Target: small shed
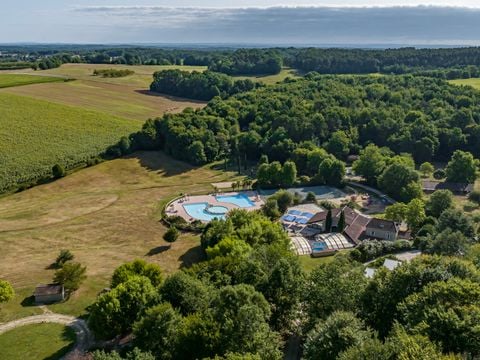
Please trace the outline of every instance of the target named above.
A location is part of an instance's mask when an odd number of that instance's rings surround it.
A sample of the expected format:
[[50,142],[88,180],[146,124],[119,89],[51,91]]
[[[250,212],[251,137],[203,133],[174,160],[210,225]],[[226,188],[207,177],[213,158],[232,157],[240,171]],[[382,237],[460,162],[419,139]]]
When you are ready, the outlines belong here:
[[65,295],[64,286],[60,284],[39,284],[35,289],[34,295],[36,304],[47,303],[52,303],[62,301],[65,299]]

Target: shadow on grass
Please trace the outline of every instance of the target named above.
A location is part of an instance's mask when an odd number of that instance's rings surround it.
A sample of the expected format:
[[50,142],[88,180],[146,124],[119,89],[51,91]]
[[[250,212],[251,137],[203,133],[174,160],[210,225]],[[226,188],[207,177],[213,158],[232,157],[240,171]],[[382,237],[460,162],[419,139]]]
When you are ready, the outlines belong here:
[[161,151],[138,151],[126,157],[132,159],[137,159],[140,163],[140,165],[148,170],[156,172],[162,173],[163,176],[168,177],[179,175],[195,169],[196,168],[186,163],[172,158]]
[[67,341],[70,343],[65,346],[57,351],[53,354],[43,359],[46,360],[56,360],[60,359],[70,351],[73,347],[75,343],[76,339],[76,335],[73,329],[69,327],[65,327],[65,328],[62,333],[62,339],[63,341]]
[[37,304],[35,302],[35,297],[32,295],[27,297],[22,300],[21,305],[23,307],[30,307],[37,306]]
[[180,256],[179,259],[181,262],[180,268],[187,268],[191,266],[196,263],[197,263],[206,259],[205,254],[201,246],[197,246],[195,247],[190,249]]
[[193,99],[184,98],[180,97],[177,97],[161,93],[150,91],[150,90],[139,89],[134,92],[144,95],[156,97],[160,97],[173,101],[177,102],[181,102],[192,103],[200,105],[205,105],[209,102]]
[[150,249],[146,255],[147,256],[153,256],[164,252],[170,249],[171,247],[171,245],[164,245],[160,246]]

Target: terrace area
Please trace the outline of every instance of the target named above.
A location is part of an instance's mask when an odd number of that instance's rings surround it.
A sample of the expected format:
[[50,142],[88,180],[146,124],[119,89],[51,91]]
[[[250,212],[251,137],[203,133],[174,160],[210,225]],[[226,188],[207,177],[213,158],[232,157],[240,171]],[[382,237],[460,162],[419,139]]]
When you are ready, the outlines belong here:
[[218,194],[213,194],[194,196],[185,195],[180,198],[175,200],[168,205],[165,211],[168,216],[180,216],[189,222],[200,221],[207,223],[215,219],[225,219],[230,211],[236,209],[243,209],[249,211],[258,210],[263,206],[264,202],[257,192],[253,191],[244,191],[240,192],[233,192]]

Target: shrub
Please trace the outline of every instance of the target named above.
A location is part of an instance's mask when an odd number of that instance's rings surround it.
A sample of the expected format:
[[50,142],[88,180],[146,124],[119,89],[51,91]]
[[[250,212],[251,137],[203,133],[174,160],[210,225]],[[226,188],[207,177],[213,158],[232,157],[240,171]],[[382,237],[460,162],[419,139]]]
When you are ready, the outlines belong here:
[[446,173],[445,170],[441,169],[438,169],[434,171],[433,175],[435,179],[440,180],[445,178],[446,177]]
[[62,249],[56,259],[54,264],[55,268],[60,268],[68,261],[70,261],[74,259],[74,255],[72,254],[70,250],[66,249]]
[[52,168],[52,174],[55,179],[58,179],[63,177],[66,175],[66,171],[65,171],[64,167],[58,164],[55,164]]
[[315,193],[312,192],[308,192],[306,197],[305,200],[306,203],[316,203],[316,197]]
[[177,228],[175,226],[171,226],[164,235],[163,238],[166,242],[171,243],[175,242],[178,238],[179,236],[179,232]]

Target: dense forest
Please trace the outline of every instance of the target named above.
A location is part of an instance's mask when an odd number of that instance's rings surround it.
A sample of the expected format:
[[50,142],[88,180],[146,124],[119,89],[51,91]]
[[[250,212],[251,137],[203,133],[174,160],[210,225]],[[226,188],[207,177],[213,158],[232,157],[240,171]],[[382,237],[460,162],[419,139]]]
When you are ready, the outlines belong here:
[[[280,84],[238,94],[225,100],[214,98],[205,109],[196,111],[189,110],[177,115],[168,114],[161,118],[146,123],[142,134],[137,135],[140,147],[159,147],[176,157],[195,164],[200,164],[220,159],[230,154],[256,161],[264,153],[271,160],[285,161],[294,158],[299,152],[321,146],[341,160],[352,154],[356,154],[370,142],[399,154],[405,152],[410,153],[417,163],[434,160],[448,160],[456,149],[469,151],[476,157],[480,156],[480,94],[471,88],[453,86],[442,80],[422,77],[407,76],[323,76],[311,73],[305,79],[287,80]],[[144,144],[149,137],[150,143]]]
[[242,49],[236,51],[230,55],[213,62],[209,66],[209,70],[224,73],[230,75],[234,75],[251,74],[255,75],[262,74],[276,74],[281,71],[283,63],[282,57],[278,51],[270,50],[246,49]]
[[480,66],[480,48],[476,47],[459,48],[425,49],[408,48],[371,50],[335,48],[278,48],[256,49],[210,48],[179,49],[175,48],[145,47],[128,47],[82,46],[0,46],[0,67],[3,62],[5,67],[23,66],[45,69],[67,62],[79,62],[103,64],[154,65],[193,65],[208,66],[210,70],[231,75],[248,74],[277,74],[284,65],[306,72],[314,71],[324,74],[366,74],[370,73],[401,74],[423,71],[423,75],[433,75],[440,77],[438,72],[424,72],[431,70],[453,68],[445,78],[473,77],[471,68],[466,66]]
[[237,93],[252,90],[261,85],[255,83],[248,79],[242,80],[234,80],[225,74],[208,71],[203,72],[193,71],[193,72],[177,70],[163,70],[155,73],[153,82],[150,87],[151,91],[157,92],[170,95],[200,100],[210,100],[217,95],[224,98]]
[[290,66],[306,72],[313,71],[328,74],[356,73],[361,74],[382,72],[399,74],[408,72],[408,68],[420,68],[427,69],[457,67],[469,65],[480,66],[480,48],[476,47],[469,48],[427,49],[404,48],[379,50],[344,49],[321,49],[317,48],[301,49],[292,49],[286,50],[286,64]]

